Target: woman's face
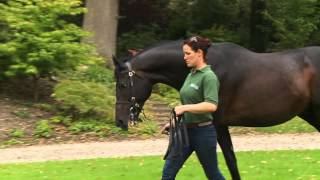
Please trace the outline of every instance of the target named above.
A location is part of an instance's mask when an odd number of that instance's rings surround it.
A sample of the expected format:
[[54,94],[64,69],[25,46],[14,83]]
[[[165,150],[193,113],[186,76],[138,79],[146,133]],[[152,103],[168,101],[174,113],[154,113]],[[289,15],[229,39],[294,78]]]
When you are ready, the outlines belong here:
[[189,45],[185,44],[184,46],[183,44],[184,59],[186,63],[187,67],[192,68],[198,67],[197,66],[201,60],[202,59],[202,55],[201,50],[195,51],[193,51],[191,47]]

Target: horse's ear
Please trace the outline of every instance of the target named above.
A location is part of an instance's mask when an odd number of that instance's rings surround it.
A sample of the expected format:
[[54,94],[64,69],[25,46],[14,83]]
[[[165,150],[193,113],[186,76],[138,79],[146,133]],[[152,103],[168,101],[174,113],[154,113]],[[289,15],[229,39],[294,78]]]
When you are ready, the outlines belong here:
[[115,68],[119,69],[121,66],[121,62],[119,62],[119,60],[113,55],[112,54],[112,58]]
[[115,68],[119,70],[126,68],[125,67],[124,63],[116,58],[113,54],[112,57],[112,58]]
[[135,49],[128,49],[129,54],[132,56],[134,56],[139,53],[139,50]]
[[113,55],[112,54],[112,58],[114,66],[117,67],[119,64],[115,56]]

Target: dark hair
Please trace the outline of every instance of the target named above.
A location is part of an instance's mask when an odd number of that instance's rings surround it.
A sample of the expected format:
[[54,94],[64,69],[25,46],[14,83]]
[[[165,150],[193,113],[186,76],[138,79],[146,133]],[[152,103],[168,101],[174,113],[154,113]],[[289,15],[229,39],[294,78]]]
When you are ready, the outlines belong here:
[[189,45],[193,51],[198,51],[200,48],[203,52],[203,53],[204,59],[207,53],[208,48],[210,47],[212,42],[211,43],[210,39],[201,37],[199,36],[193,36],[189,38],[185,40],[184,39],[183,45]]

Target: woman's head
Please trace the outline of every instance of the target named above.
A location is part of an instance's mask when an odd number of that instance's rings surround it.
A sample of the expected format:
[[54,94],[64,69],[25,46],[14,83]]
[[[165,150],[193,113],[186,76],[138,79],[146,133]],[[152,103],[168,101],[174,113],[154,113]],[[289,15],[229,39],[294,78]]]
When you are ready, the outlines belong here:
[[193,36],[189,38],[185,40],[184,39],[183,45],[187,45],[191,47],[192,50],[196,52],[196,51],[200,50],[203,51],[204,59],[207,53],[208,48],[211,46],[211,42],[208,38],[204,38],[199,36]]
[[206,61],[205,57],[207,53],[208,49],[211,45],[211,41],[209,39],[200,37],[198,36],[192,36],[184,41],[183,44],[184,58],[188,67],[192,67],[193,68],[199,66],[203,62],[205,63]]

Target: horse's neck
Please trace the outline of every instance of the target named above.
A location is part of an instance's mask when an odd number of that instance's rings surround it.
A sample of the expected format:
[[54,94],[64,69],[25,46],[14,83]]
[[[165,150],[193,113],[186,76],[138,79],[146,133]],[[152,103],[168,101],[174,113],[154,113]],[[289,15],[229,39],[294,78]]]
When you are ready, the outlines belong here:
[[160,57],[156,56],[152,57],[136,59],[133,63],[134,69],[142,74],[144,78],[147,78],[152,84],[161,83],[168,85],[176,89],[180,89],[185,78],[188,72],[188,70],[183,61],[181,57],[177,55],[177,56],[164,57],[164,56]]
[[159,83],[165,84],[179,90],[182,85],[186,75],[186,73],[180,70],[171,68],[164,68],[161,70],[153,71],[143,70],[145,71],[140,71],[143,75],[143,77],[148,79],[152,84],[153,85]]

